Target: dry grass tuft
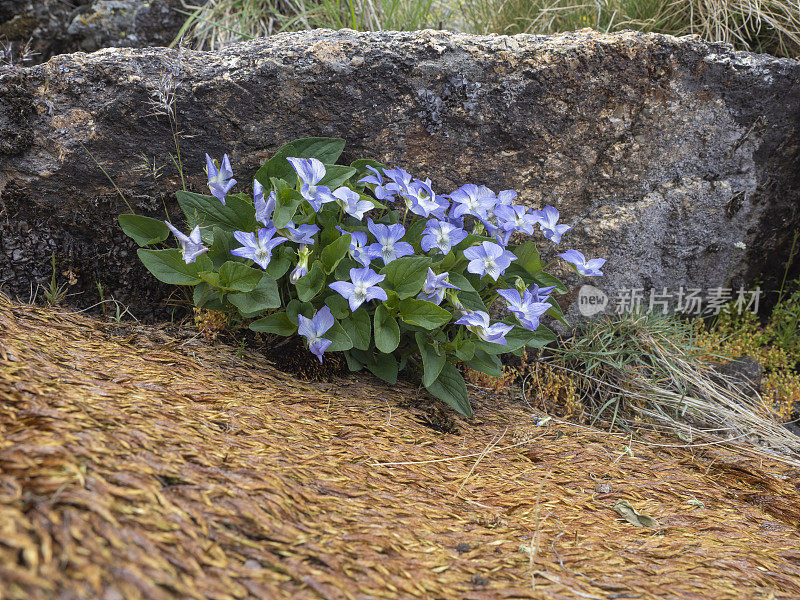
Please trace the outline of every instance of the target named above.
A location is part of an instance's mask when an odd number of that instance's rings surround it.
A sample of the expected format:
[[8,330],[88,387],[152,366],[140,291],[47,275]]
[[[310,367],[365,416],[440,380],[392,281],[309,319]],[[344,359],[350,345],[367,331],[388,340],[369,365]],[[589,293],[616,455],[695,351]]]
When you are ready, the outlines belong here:
[[784,428],[770,405],[759,394],[716,372],[708,361],[709,349],[698,346],[692,325],[671,317],[652,314],[626,314],[590,322],[563,345],[552,349],[552,355],[544,358],[551,367],[570,374],[579,385],[582,405],[592,417],[590,424],[603,424],[612,429],[617,425],[630,432],[644,426],[671,433],[691,443],[700,435],[725,440],[747,440],[770,452],[777,452],[800,466],[800,439]]
[[476,33],[502,33],[511,35],[519,33],[550,34],[589,27],[602,32],[613,32],[628,29],[680,36],[694,34],[707,41],[731,43],[738,49],[772,53],[779,56],[796,57],[800,52],[800,4],[792,0],[604,0],[593,2],[578,0],[461,0],[460,5],[470,27]]

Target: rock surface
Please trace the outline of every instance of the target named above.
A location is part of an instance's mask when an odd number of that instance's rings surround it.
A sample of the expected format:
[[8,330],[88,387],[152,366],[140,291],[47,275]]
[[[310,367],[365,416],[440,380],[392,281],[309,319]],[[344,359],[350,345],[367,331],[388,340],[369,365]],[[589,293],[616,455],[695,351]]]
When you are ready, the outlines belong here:
[[23,47],[30,39],[32,51],[36,54],[29,61],[35,63],[44,62],[54,55],[78,51],[92,51],[105,47],[128,47],[167,46],[173,41],[187,16],[177,10],[184,10],[181,0],[73,0],[69,3],[62,0],[0,0],[0,37],[11,43],[17,49]]
[[751,356],[744,355],[728,362],[727,362],[716,369],[726,380],[745,390],[756,392],[760,391],[764,370],[760,363]]
[[[562,244],[608,259],[604,277],[591,282],[605,290],[724,286],[732,267],[734,283],[782,270],[793,231],[800,223],[800,62],[732,51],[728,46],[653,34],[626,33],[605,35],[587,31],[553,36],[473,36],[430,31],[365,33],[319,30],[252,41],[214,52],[115,49],[56,57],[46,64],[0,74],[0,283],[11,293],[27,298],[32,286],[50,279],[50,253],[56,254],[60,280],[72,277],[75,302],[85,305],[97,299],[97,282],[141,316],[152,314],[152,302],[167,293],[137,264],[134,245],[121,234],[114,219],[127,207],[94,160],[102,166],[137,212],[164,216],[163,204],[177,217],[171,194],[181,185],[169,154],[175,150],[168,118],[155,115],[151,100],[173,80],[182,156],[191,189],[204,189],[203,156],[229,153],[242,191],[260,163],[286,141],[305,136],[338,136],[348,140],[343,160],[370,156],[431,178],[440,194],[472,181],[497,189],[515,188],[532,207],[552,203],[573,227]],[[734,255],[738,241],[748,246]]]

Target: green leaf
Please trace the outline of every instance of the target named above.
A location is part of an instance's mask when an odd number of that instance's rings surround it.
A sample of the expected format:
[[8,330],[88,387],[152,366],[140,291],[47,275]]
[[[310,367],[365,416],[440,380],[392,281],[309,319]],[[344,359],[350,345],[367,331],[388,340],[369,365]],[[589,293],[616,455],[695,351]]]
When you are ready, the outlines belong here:
[[339,263],[334,272],[334,278],[338,281],[350,281],[350,269],[355,268],[361,268],[361,265],[348,256],[347,256]]
[[455,409],[459,413],[467,417],[471,416],[472,412],[467,393],[466,385],[463,378],[456,367],[447,361],[443,366],[438,378],[430,385],[425,387],[431,394]]
[[177,249],[153,250],[139,248],[137,253],[142,263],[157,279],[165,283],[177,285],[195,285],[202,281],[199,276],[199,272],[208,271],[212,268],[211,260],[204,255],[199,256],[194,263],[186,264],[183,260],[181,251]]
[[315,261],[307,273],[297,281],[296,286],[298,297],[302,302],[307,302],[313,299],[322,289],[326,279],[324,271],[319,261]]
[[476,348],[474,342],[468,339],[462,339],[459,344],[456,348],[454,352],[457,358],[465,362],[470,360],[474,357]]
[[463,255],[463,250],[469,247],[474,245],[478,245],[485,241],[496,242],[493,238],[472,234],[468,234],[467,237],[454,247],[455,253],[460,256]]
[[355,348],[365,351],[369,349],[372,337],[372,330],[370,317],[363,305],[342,321],[342,325],[347,332]]
[[395,319],[391,316],[386,308],[383,304],[379,304],[375,311],[374,318],[374,327],[375,345],[380,352],[387,354],[393,352],[399,344],[400,334],[399,327]]
[[239,292],[249,292],[254,289],[262,278],[264,272],[237,262],[229,261],[223,264],[219,270],[219,278],[220,284],[224,289]]
[[399,369],[397,361],[392,354],[377,354],[375,355],[367,355],[367,361],[366,366],[373,374],[386,382],[392,385],[396,384]]
[[569,326],[569,324],[565,317],[561,308],[553,297],[549,297],[548,301],[551,305],[546,314],[552,317],[561,322],[565,325]]
[[289,157],[308,158],[316,158],[324,163],[335,163],[345,146],[345,140],[338,138],[311,137],[294,140],[284,145],[257,171],[255,178],[267,188],[271,189],[271,178],[285,179],[293,187],[296,181],[296,174],[290,163],[285,159]]
[[565,294],[568,290],[564,283],[555,277],[547,273],[541,272],[535,275],[534,279],[536,283],[543,287],[556,286],[556,291],[561,294]]
[[233,236],[233,231],[216,226],[212,229],[213,235],[213,241],[207,254],[213,263],[215,269],[219,269],[227,261],[244,262],[248,260],[231,254],[231,250],[240,246],[235,240]]
[[388,207],[384,204],[380,202],[376,199],[366,194],[360,193],[359,196],[360,201],[365,201],[369,202],[376,208],[382,210],[386,210]]
[[541,325],[534,331],[530,331],[522,327],[515,326],[513,330],[504,336],[508,345],[503,345],[481,341],[477,345],[490,354],[499,354],[510,353],[526,346],[534,348],[543,346],[551,342],[557,340],[555,334],[545,326]]
[[289,302],[286,308],[286,312],[289,319],[293,324],[298,325],[299,321],[298,317],[299,313],[308,318],[312,318],[315,312],[314,307],[310,302],[302,302],[296,299]]
[[427,387],[432,384],[439,376],[446,361],[445,353],[431,344],[426,333],[417,331],[415,337],[423,362],[423,373],[422,384]]
[[283,336],[292,336],[297,330],[297,325],[291,322],[289,318],[285,312],[277,312],[252,322],[249,327],[253,331],[270,333]]
[[419,326],[429,330],[438,328],[450,321],[451,317],[451,313],[445,309],[431,302],[413,298],[407,298],[399,302],[399,315],[401,319],[407,323]]
[[532,275],[520,265],[517,265],[515,260],[504,272],[503,279],[508,282],[513,282],[517,277],[521,278],[528,288],[536,282],[536,278]]
[[526,270],[530,275],[535,275],[542,270],[542,264],[536,244],[532,241],[527,241],[510,250],[517,256],[517,264]]
[[273,179],[273,183],[276,189],[276,205],[272,218],[274,226],[278,229],[286,227],[292,220],[297,209],[304,200],[302,195],[296,190],[290,187],[285,181]]
[[380,270],[380,274],[386,274],[386,281],[397,293],[401,300],[418,294],[422,287],[426,278],[428,266],[432,263],[429,258],[420,256],[408,256],[394,260]]
[[216,289],[218,292],[222,292],[222,287],[220,280],[219,273],[214,271],[204,271],[199,273],[198,272],[198,277],[204,282]]
[[200,308],[204,308],[210,310],[223,310],[224,305],[221,299],[221,295],[217,289],[205,282],[202,282],[194,287],[193,296],[193,301],[194,305]]
[[421,240],[423,232],[427,225],[427,221],[423,219],[414,219],[407,228],[402,240],[409,242],[418,253],[422,253],[421,246]]
[[478,311],[488,312],[486,307],[480,296],[477,292],[458,292],[458,299],[467,310]]
[[448,276],[448,281],[452,284],[458,287],[461,291],[468,292],[476,292],[472,285],[466,277],[461,274],[457,273],[450,273]]
[[280,297],[276,281],[267,274],[263,274],[257,285],[252,291],[245,293],[229,294],[227,298],[239,311],[242,316],[246,318],[251,318],[269,309],[279,308],[281,304]]
[[332,342],[327,351],[345,351],[353,348],[353,343],[350,337],[340,323],[336,322],[322,337],[328,339]]
[[351,372],[355,372],[359,371],[363,368],[365,363],[361,361],[357,351],[355,353],[352,349],[351,351],[346,351],[343,353],[346,359],[348,367]]
[[325,273],[329,274],[333,272],[349,250],[351,238],[350,234],[340,235],[332,242],[328,244],[322,251],[320,256],[320,260]]
[[242,194],[233,194],[226,197],[226,204],[224,205],[214,196],[203,195],[184,191],[179,191],[175,193],[179,204],[187,219],[190,230],[196,225],[209,228],[216,225],[231,230],[252,231],[261,226],[255,219],[255,210],[253,200]]
[[318,185],[326,186],[332,191],[341,186],[347,181],[356,173],[356,169],[345,166],[330,164],[325,164],[326,174]]
[[334,292],[325,298],[324,303],[329,307],[334,318],[339,319],[344,319],[351,314],[348,301],[338,293]]
[[498,377],[502,376],[502,361],[495,355],[489,354],[480,348],[476,348],[473,358],[465,363],[473,369],[484,373],[493,377]]
[[118,221],[124,233],[133,239],[140,246],[145,246],[164,241],[169,236],[169,229],[163,221],[143,216],[131,214],[123,214],[118,216]]
[[322,204],[322,208],[318,212],[311,211],[313,215],[313,222],[323,230],[319,235],[320,245],[326,246],[340,236],[341,234],[335,227],[339,222],[341,214],[339,204],[334,202]]
[[275,249],[273,255],[267,267],[266,272],[272,277],[277,280],[281,278],[289,269],[291,266],[294,255],[294,251],[289,245]]
[[457,256],[452,249],[448,254],[440,258],[435,271],[442,272],[448,272],[451,278],[455,274],[463,271],[468,264],[468,262],[460,251]]
[[357,179],[360,179],[368,175],[375,175],[366,168],[366,166],[370,166],[380,171],[385,168],[384,164],[372,159],[358,159],[350,163],[350,167],[356,169],[358,175]]

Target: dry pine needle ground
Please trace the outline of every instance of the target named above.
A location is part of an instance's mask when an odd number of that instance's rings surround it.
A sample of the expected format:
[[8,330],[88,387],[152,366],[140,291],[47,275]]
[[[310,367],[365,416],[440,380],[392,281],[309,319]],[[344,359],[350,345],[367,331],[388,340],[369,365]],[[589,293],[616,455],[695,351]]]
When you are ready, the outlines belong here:
[[[63,312],[15,304],[0,296],[0,599],[327,598],[487,598],[800,598],[800,507],[797,471],[779,462],[709,446],[686,449],[633,443],[626,453],[627,439],[566,425],[537,428],[523,406],[494,398],[475,397],[476,415],[472,423],[457,422],[457,433],[442,434],[425,425],[430,418],[414,387],[386,387],[370,377],[356,376],[324,383],[298,382],[257,356],[197,340],[172,338],[156,328],[118,326]],[[658,529],[633,527],[611,509],[620,498],[659,521]]]

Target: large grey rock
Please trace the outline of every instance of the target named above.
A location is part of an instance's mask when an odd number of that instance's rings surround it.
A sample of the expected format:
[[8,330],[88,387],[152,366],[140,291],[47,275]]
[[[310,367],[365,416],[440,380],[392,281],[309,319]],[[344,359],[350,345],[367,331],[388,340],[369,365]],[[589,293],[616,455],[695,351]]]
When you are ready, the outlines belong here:
[[[549,36],[481,37],[428,31],[365,33],[321,30],[252,41],[214,52],[114,49],[57,57],[45,64],[0,76],[0,279],[7,291],[27,297],[31,285],[50,279],[50,252],[56,252],[60,271],[77,277],[75,301],[86,305],[96,297],[96,281],[143,315],[166,293],[137,264],[132,243],[120,234],[114,219],[126,206],[92,157],[102,165],[137,211],[163,216],[162,202],[177,216],[171,193],[181,185],[168,153],[175,151],[168,119],[154,116],[150,102],[167,75],[177,82],[176,105],[182,156],[190,187],[204,190],[203,155],[229,153],[243,191],[260,163],[286,141],[305,136],[341,136],[349,142],[344,159],[374,157],[432,179],[438,192],[448,192],[466,182],[484,183],[495,189],[515,188],[529,205],[555,204],[574,229],[565,236],[563,245],[608,258],[605,278],[593,282],[607,291],[631,287],[651,288],[710,287],[725,285],[738,241],[748,244],[732,268],[736,283],[781,270],[792,234],[800,222],[800,65],[795,61],[732,51],[728,46],[660,35],[577,33]],[[143,165],[143,154],[164,168],[156,181]]]
[[0,0],[0,37],[11,43],[17,52],[30,41],[30,49],[35,53],[28,62],[41,63],[58,54],[79,51],[91,51],[106,47],[128,47],[167,46],[172,42],[186,18],[181,0],[73,0],[69,2],[62,0]]

